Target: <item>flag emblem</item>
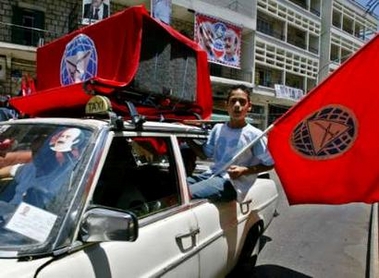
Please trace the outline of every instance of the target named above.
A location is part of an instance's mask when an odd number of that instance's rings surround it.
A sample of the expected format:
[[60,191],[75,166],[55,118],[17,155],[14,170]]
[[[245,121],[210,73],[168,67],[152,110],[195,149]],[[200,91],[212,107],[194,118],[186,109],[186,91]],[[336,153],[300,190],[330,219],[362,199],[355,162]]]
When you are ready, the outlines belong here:
[[308,158],[317,159],[329,159],[340,155],[348,150],[353,144],[356,138],[357,132],[357,120],[353,113],[345,107],[338,105],[332,106],[328,106],[324,107],[307,117],[296,126],[292,133],[291,140],[291,145],[297,153]]
[[84,34],[80,34],[73,38],[67,45],[61,61],[61,67],[60,77],[62,86],[85,81],[97,75],[97,65],[98,61],[96,48],[94,43],[91,38]]

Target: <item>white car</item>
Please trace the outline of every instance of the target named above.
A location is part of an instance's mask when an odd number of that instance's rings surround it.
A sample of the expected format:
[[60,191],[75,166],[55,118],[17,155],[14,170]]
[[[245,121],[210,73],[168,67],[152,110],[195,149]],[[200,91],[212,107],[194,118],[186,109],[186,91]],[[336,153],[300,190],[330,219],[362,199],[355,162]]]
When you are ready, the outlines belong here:
[[274,181],[267,178],[258,178],[243,202],[215,202],[205,199],[190,199],[186,181],[186,163],[181,156],[181,145],[187,140],[205,140],[208,132],[198,127],[181,124],[142,121],[142,117],[129,122],[116,118],[96,119],[92,118],[82,119],[56,118],[35,118],[14,120],[0,123],[0,155],[1,170],[9,170],[2,177],[0,188],[0,277],[114,277],[224,277],[234,269],[238,263],[251,262],[251,258],[258,253],[258,240],[273,218],[277,204],[278,193]]

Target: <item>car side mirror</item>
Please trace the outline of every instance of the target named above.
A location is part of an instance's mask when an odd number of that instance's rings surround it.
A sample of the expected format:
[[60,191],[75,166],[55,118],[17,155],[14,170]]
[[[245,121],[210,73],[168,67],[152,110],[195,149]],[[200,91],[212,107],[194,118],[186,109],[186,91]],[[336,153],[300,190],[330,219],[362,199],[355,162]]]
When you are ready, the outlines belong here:
[[120,241],[135,241],[138,237],[138,218],[132,213],[98,207],[94,207],[85,212],[80,229],[80,233],[81,237],[84,242]]

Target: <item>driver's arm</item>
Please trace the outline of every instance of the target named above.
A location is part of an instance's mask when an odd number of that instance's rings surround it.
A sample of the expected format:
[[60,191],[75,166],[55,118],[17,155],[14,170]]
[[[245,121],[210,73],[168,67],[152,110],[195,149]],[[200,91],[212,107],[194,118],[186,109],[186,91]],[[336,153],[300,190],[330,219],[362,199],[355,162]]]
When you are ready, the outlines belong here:
[[6,166],[1,168],[0,169],[0,179],[7,178],[12,176],[11,171],[12,166]]
[[0,168],[0,179],[14,177],[17,170],[22,164],[17,164],[15,165],[11,165]]

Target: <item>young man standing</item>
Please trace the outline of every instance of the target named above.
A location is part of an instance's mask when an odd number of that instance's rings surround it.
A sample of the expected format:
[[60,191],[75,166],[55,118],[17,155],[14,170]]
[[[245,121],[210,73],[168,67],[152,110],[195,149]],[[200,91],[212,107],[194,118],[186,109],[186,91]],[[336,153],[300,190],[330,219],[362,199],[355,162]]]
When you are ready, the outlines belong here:
[[[252,141],[262,135],[262,131],[254,127],[246,122],[246,115],[251,110],[250,91],[245,85],[236,85],[229,89],[226,104],[230,120],[223,124],[216,124],[211,131],[207,142],[202,146],[201,150],[205,157],[212,158],[214,163],[209,170],[197,176],[188,177],[189,190],[192,198],[208,198],[216,200],[223,200],[227,201],[235,199],[242,201],[249,188],[252,186],[255,180],[256,174],[273,169],[274,163],[268,151],[264,136],[249,149],[240,155],[228,169],[223,169],[237,153]],[[253,179],[245,179],[244,177],[253,175]]]

